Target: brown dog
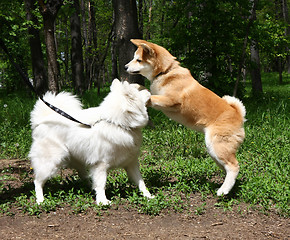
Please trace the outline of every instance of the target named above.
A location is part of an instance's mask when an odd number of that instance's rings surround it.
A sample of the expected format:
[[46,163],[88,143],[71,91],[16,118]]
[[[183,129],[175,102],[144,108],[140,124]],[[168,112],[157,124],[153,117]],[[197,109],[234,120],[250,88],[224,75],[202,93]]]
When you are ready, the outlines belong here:
[[163,112],[170,118],[192,129],[204,132],[207,149],[210,155],[221,168],[226,171],[226,177],[222,186],[218,189],[217,194],[219,196],[228,194],[234,185],[239,171],[239,166],[236,157],[236,153],[238,148],[243,141],[245,136],[243,125],[246,112],[245,108],[241,101],[236,98],[228,96],[221,98],[211,91],[198,83],[191,75],[189,70],[180,66],[178,61],[164,48],[155,44],[142,40],[133,39],[130,41],[138,47],[133,58],[125,67],[128,73],[133,74],[140,74],[150,80],[151,84],[151,106]]

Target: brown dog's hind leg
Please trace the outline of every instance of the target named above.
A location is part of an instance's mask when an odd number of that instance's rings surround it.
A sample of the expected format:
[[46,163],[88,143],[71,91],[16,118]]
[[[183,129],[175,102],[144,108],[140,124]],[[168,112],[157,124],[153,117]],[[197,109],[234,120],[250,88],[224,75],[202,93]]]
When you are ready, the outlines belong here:
[[237,140],[235,136],[222,136],[214,134],[209,134],[209,131],[206,131],[205,138],[208,151],[211,156],[220,168],[221,168],[225,171],[226,175],[225,179],[221,187],[218,189],[217,194],[219,196],[228,194],[233,187],[235,183],[237,176],[239,172],[239,165],[235,155],[238,147],[241,144]]
[[232,161],[235,159],[235,164],[229,163],[227,163],[223,166],[225,170],[226,174],[225,180],[224,181],[221,187],[218,189],[217,194],[219,196],[223,195],[227,195],[230,192],[234,185],[239,172],[239,165],[234,155]]

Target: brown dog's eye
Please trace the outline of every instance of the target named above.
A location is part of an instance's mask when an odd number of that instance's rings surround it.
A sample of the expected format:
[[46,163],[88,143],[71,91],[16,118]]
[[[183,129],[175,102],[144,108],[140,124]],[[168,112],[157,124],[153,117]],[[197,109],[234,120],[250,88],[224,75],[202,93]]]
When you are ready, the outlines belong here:
[[140,62],[143,60],[138,59],[137,58],[137,62],[141,63]]

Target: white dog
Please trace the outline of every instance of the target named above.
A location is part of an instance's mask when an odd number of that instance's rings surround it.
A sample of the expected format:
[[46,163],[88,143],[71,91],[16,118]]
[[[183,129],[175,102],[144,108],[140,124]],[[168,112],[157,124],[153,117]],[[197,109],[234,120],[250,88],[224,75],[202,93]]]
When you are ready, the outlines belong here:
[[139,91],[135,84],[123,83],[115,79],[111,86],[111,90],[100,106],[95,108],[83,109],[79,100],[74,96],[68,93],[62,92],[57,95],[50,92],[45,93],[44,99],[53,105],[63,110],[75,118],[93,126],[90,128],[86,128],[79,124],[69,120],[51,110],[40,100],[37,101],[31,115],[32,134],[33,140],[32,146],[29,155],[35,176],[34,180],[37,204],[43,202],[43,186],[48,179],[56,173],[59,168],[64,167],[70,167],[76,169],[81,177],[86,175],[88,171],[91,178],[93,187],[96,193],[96,203],[106,205],[110,203],[105,194],[105,188],[108,170],[114,168],[125,168],[129,177],[136,183],[145,197],[153,198],[147,189],[140,173],[139,166],[138,157],[142,140],[141,128],[147,125],[148,119],[146,104],[150,97],[150,93],[146,90]]

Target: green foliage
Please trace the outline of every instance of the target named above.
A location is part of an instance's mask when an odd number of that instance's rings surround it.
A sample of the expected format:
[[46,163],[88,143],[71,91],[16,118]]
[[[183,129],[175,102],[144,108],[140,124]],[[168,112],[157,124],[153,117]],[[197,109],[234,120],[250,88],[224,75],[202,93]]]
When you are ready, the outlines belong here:
[[[210,196],[216,199],[216,207],[229,211],[241,202],[245,202],[265,212],[274,211],[284,216],[289,216],[289,151],[290,101],[289,96],[290,88],[288,75],[288,83],[282,86],[276,84],[277,74],[265,74],[263,77],[265,94],[258,98],[251,98],[250,93],[250,83],[247,81],[247,89],[249,93],[244,101],[247,111],[245,127],[246,133],[246,138],[237,155],[241,167],[236,184],[229,196],[223,197],[217,197],[216,192],[223,180],[224,174],[216,165],[206,152],[203,135],[187,129],[164,116],[161,112],[149,109],[150,116],[155,128],[148,127],[143,130],[143,143],[140,157],[141,173],[151,193],[155,195],[154,199],[148,199],[143,197],[136,186],[129,182],[125,170],[114,170],[109,173],[106,192],[108,197],[114,204],[110,207],[117,208],[122,205],[136,210],[141,213],[155,215],[170,211],[181,212],[193,209],[195,214],[200,215],[206,211],[206,203],[205,199],[193,206],[189,204],[191,194],[200,193],[203,197]],[[99,215],[109,206],[95,206],[94,201],[94,192],[92,192],[89,184],[80,180],[77,176],[73,175],[66,178],[56,177],[47,182],[44,189],[45,197],[44,203],[40,205],[35,204],[34,189],[32,179],[28,173],[22,176],[24,184],[20,189],[11,187],[7,182],[12,181],[13,168],[6,168],[1,172],[0,193],[5,194],[5,198],[0,201],[0,214],[15,215],[17,207],[27,214],[38,215],[44,212],[60,211],[69,206],[71,213],[78,213],[93,210]],[[1,148],[0,152],[1,158],[7,158],[19,156],[23,157],[27,156],[30,143],[30,129],[28,124],[29,114],[34,101],[24,96],[11,95],[0,99],[1,106],[8,104],[9,111],[1,109]],[[101,99],[95,100],[96,94],[95,90],[85,94],[84,104],[88,106],[96,106]],[[17,142],[25,145],[10,149],[5,146],[14,146]],[[101,95],[106,96],[106,90]],[[13,128],[7,128],[8,124]]]
[[[260,50],[261,48],[261,62],[263,67],[270,69],[272,68],[275,69],[275,65],[278,58],[285,59],[286,56],[289,55],[289,51],[286,50],[290,44],[290,40],[289,36],[285,35],[285,33],[289,27],[287,23],[282,18],[276,17],[283,14],[278,13],[276,8],[270,3],[266,4],[264,3],[261,10],[259,10],[257,16],[258,20],[255,25],[252,36],[258,39]],[[289,2],[288,7],[289,9]]]
[[[202,0],[193,1],[189,0],[170,1],[159,0],[142,2],[137,1],[140,31],[143,32],[143,38],[152,41],[165,47],[180,61],[182,65],[190,69],[194,77],[207,87],[213,90],[219,95],[232,94],[239,67],[242,61],[241,56],[248,25],[252,1],[246,0],[239,0],[234,2],[229,0],[222,1]],[[91,30],[88,25],[90,19],[88,2],[84,1],[80,13],[83,48],[83,55],[86,79],[86,85],[93,86],[97,83],[110,81],[110,75],[112,63],[109,49],[117,30],[112,34],[114,20],[113,15],[112,1],[98,0],[91,0],[90,7],[94,7],[95,28]],[[256,12],[257,18],[249,32],[249,40],[254,39],[258,42],[262,67],[268,70],[277,70],[277,57],[284,65],[286,57],[289,53],[289,32],[286,36],[285,31],[289,26],[281,16],[280,3],[271,1],[259,1]],[[37,24],[26,20],[26,14],[23,1],[14,1],[2,0],[0,4],[0,25],[1,31],[0,36],[5,42],[16,61],[27,74],[32,77],[32,69],[28,41],[29,37],[27,29],[32,25],[39,30],[44,58],[46,56],[42,17],[39,10],[39,5],[37,1],[32,12],[38,22]],[[73,1],[67,0],[63,4],[58,13],[55,25],[55,34],[57,45],[57,60],[60,73],[59,84],[62,89],[74,89],[71,74],[71,42],[70,17],[73,11]],[[8,92],[12,92],[16,89],[21,89],[22,84],[18,74],[5,56],[0,50],[0,88],[5,88]],[[248,45],[245,58],[245,66],[252,66],[250,60],[250,50]],[[244,94],[244,85],[240,83],[238,95],[241,99]]]
[[8,95],[1,93],[0,102],[0,158],[25,158],[30,147],[31,143],[30,118],[30,112],[32,109],[34,101],[24,93],[16,92],[16,93]]
[[[233,90],[238,67],[241,60],[241,55],[246,28],[247,23],[246,19],[249,14],[249,1],[241,0],[235,2],[229,1],[195,1],[184,0],[172,2],[167,1],[161,10],[159,6],[154,6],[156,10],[161,12],[162,18],[156,19],[163,28],[161,37],[157,31],[151,39],[169,49],[185,67],[189,68],[195,78],[220,95],[231,94]],[[242,85],[239,89],[243,89]],[[242,92],[238,94],[242,95]]]
[[[24,1],[13,1],[3,0],[0,4],[0,37],[4,42],[13,57],[17,63],[24,71],[28,69],[30,65],[29,52],[31,52],[26,49],[29,49],[28,44],[28,36],[26,24],[26,14],[24,10]],[[9,92],[21,89],[22,85],[20,84],[22,83],[18,73],[15,70],[4,53],[0,47],[0,89],[4,87],[6,88],[7,92]]]

